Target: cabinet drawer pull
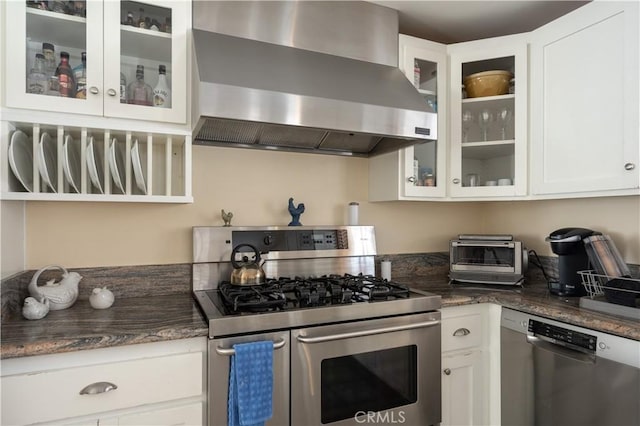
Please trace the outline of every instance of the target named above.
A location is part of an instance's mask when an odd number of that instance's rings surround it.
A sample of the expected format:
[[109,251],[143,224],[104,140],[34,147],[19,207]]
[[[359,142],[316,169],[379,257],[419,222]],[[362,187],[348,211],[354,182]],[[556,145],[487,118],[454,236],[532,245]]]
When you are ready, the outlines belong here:
[[84,388],[80,391],[80,395],[87,395],[104,393],[112,391],[118,388],[115,384],[108,382],[97,382],[89,385]]
[[412,176],[411,176],[407,178],[407,181],[411,183],[415,183],[417,181],[416,177]]
[[455,184],[459,184],[461,182],[459,178],[454,178],[452,182]]
[[117,95],[117,94],[116,90],[112,89],[108,89],[107,93],[108,95],[113,97]]
[[454,330],[453,336],[465,336],[470,334],[471,333],[469,329],[465,328],[460,328],[455,331]]
[[89,90],[90,92],[90,93],[94,94],[98,94],[99,93],[99,89],[95,86],[91,86]]
[[629,170],[628,171],[635,169],[635,164],[633,163],[626,163],[624,166],[625,170]]
[[451,370],[449,368],[445,368],[444,370],[444,374],[446,375],[450,375],[451,374]]

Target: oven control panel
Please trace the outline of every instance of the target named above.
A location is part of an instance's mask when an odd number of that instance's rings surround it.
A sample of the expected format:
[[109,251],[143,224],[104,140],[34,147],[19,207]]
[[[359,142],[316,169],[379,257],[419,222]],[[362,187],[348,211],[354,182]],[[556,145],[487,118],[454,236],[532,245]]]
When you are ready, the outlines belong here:
[[348,231],[345,229],[331,229],[315,230],[311,229],[291,230],[240,230],[232,232],[232,244],[235,246],[242,244],[249,244],[255,247],[262,252],[276,252],[299,251],[314,250],[312,251],[327,250],[348,249]]
[[[333,226],[309,226],[229,227],[222,226],[214,227],[193,227],[193,263],[228,262],[234,248],[244,244],[249,244],[266,256],[262,258],[267,261],[290,259],[334,258],[350,258],[367,256],[366,262],[373,261],[369,256],[376,256],[375,232],[373,226],[352,226],[337,225]],[[240,247],[239,251],[243,253],[253,251],[248,247]]]

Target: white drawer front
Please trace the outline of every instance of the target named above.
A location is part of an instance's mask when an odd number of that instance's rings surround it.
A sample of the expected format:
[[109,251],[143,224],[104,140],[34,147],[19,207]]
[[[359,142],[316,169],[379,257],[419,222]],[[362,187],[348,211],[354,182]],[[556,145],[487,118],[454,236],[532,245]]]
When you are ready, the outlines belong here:
[[[2,424],[27,424],[78,416],[199,395],[202,395],[202,370],[203,360],[201,352],[196,352],[168,356],[89,366],[46,371],[2,377]],[[98,394],[80,395],[80,391],[87,386],[98,382],[108,382],[116,385],[117,389]]]
[[442,322],[442,352],[465,349],[475,347],[480,347],[482,344],[482,324],[483,320],[481,314],[474,314],[459,317],[445,318]]

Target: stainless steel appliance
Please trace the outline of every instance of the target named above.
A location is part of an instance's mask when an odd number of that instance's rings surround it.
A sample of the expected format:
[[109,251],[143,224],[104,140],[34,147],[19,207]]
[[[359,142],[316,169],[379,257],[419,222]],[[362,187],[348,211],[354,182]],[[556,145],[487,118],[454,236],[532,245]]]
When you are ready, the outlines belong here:
[[501,369],[502,425],[571,425],[590,426],[613,425],[640,425],[640,342],[611,335],[503,308],[501,324]]
[[549,283],[549,290],[552,294],[556,294],[562,296],[584,296],[586,292],[578,272],[589,269],[589,259],[583,241],[585,238],[598,233],[589,229],[572,227],[559,229],[551,233],[545,240],[550,243],[553,252],[558,255],[558,270],[559,274],[558,281],[553,281]]
[[521,241],[514,241],[512,235],[475,235],[467,234],[458,236],[458,239],[450,241],[450,270],[449,277],[454,282],[459,282],[489,284],[517,285],[522,283],[528,264],[528,254]]
[[[439,423],[441,418],[440,363],[440,296],[418,291],[374,276],[376,250],[374,229],[370,226],[337,226],[333,227],[193,227],[194,254],[193,283],[194,295],[209,322],[209,425],[227,424],[229,360],[234,344],[268,339],[274,341],[274,371],[273,416],[268,425],[355,425],[370,421],[428,425]],[[260,286],[238,286],[227,282],[233,268],[229,259],[232,249],[242,244],[250,244],[263,254],[263,268],[268,279]]]
[[398,14],[396,10],[362,1],[240,1],[193,1],[193,37],[199,82],[194,92],[197,96],[195,112],[201,117],[194,131],[194,143],[201,144],[363,156],[391,151],[437,138],[437,115],[398,68]]

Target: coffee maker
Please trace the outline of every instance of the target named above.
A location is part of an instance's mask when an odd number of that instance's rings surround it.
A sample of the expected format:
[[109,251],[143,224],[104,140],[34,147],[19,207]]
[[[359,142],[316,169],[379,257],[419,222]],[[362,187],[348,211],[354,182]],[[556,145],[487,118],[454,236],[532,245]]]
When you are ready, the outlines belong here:
[[589,270],[589,259],[585,249],[583,239],[592,235],[599,235],[600,233],[589,229],[572,227],[570,228],[562,228],[552,232],[545,240],[551,244],[552,251],[558,255],[558,272],[559,270],[558,282],[549,282],[549,289],[551,293],[561,296],[581,296],[586,295],[585,289],[581,282],[581,278],[577,271]]

